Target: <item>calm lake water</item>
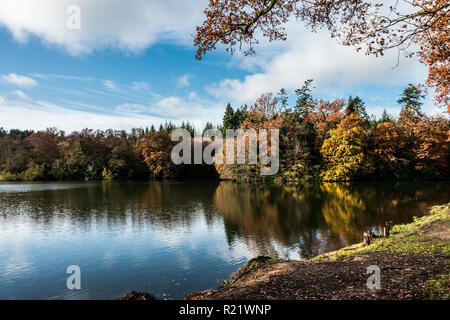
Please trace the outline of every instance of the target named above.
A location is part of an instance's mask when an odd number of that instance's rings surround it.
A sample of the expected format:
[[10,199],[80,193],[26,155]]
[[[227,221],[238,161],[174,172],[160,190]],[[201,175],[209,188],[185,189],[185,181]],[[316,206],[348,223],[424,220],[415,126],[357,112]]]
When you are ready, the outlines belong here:
[[[377,227],[387,220],[397,223],[410,222],[413,217],[425,214],[430,206],[449,202],[449,182],[328,184],[298,188],[258,188],[226,182],[192,181],[188,182],[42,183],[0,183],[0,299],[114,299],[133,290],[154,292],[161,299],[178,299],[189,293],[216,287],[219,280],[228,278],[234,271],[248,260],[259,255],[296,259],[310,257],[361,241],[361,235],[364,230]],[[68,265],[78,265],[81,269],[81,290],[69,291],[66,286]]]

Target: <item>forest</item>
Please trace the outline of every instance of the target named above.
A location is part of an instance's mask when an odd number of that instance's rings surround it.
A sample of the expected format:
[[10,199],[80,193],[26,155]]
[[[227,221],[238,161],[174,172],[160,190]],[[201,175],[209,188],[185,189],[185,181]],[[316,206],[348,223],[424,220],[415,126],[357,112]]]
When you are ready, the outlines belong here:
[[180,127],[190,131],[193,136],[213,127],[222,131],[229,129],[280,129],[280,170],[275,176],[261,177],[255,165],[174,165],[169,155],[176,142],[171,141],[171,133],[177,126],[170,122],[161,125],[157,131],[154,125],[146,128],[136,128],[128,131],[86,129],[68,134],[55,128],[39,131],[0,128],[0,181],[81,180],[166,179],[182,179],[208,177],[250,182],[269,181],[277,183],[299,183],[305,181],[342,181],[387,179],[448,179],[450,158],[449,151],[449,133],[450,125],[447,115],[435,116],[426,115],[421,109],[424,97],[422,91],[411,83],[400,95],[401,113],[394,117],[385,110],[380,118],[368,115],[364,102],[358,97],[328,101],[314,98],[312,94],[312,80],[307,80],[301,88],[295,90],[295,106],[288,106],[288,93],[282,88],[278,94],[264,93],[253,105],[233,108],[229,103],[224,110],[223,123],[215,125],[209,123],[200,132],[188,122],[183,122]]

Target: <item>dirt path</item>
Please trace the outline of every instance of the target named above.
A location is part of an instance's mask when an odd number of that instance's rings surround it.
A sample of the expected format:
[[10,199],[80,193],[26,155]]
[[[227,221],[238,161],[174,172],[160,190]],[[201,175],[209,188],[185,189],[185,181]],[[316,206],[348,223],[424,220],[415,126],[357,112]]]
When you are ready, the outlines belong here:
[[[389,252],[371,252],[366,254],[352,257],[345,261],[329,261],[323,262],[307,261],[261,262],[250,271],[245,273],[230,286],[221,290],[206,291],[189,297],[189,299],[226,299],[249,300],[272,299],[352,299],[422,299],[421,288],[425,287],[425,282],[436,275],[450,272],[448,258],[436,256],[432,259],[427,255],[400,254]],[[369,275],[366,274],[367,266],[376,265],[381,268],[381,290],[377,291],[369,290],[366,284]]]

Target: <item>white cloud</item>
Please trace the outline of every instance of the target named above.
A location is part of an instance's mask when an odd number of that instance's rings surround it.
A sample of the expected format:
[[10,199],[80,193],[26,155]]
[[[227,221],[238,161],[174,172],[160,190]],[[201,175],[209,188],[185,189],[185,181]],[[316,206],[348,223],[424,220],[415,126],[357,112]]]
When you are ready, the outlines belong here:
[[125,113],[140,113],[148,111],[148,107],[145,106],[140,104],[134,104],[126,103],[124,104],[119,105],[114,109],[118,112]]
[[83,128],[104,129],[130,129],[136,127],[145,127],[151,124],[156,126],[167,121],[171,121],[180,125],[182,121],[188,121],[197,128],[203,128],[207,121],[219,122],[223,107],[223,104],[212,104],[207,101],[195,100],[172,96],[160,99],[148,105],[128,103],[119,105],[112,111],[105,110],[101,113],[97,112],[76,110],[53,103],[44,101],[7,100],[0,96],[0,119],[3,119],[2,126],[6,128],[12,128],[42,130],[48,127],[57,127],[62,130],[71,131],[79,130]]
[[27,101],[32,101],[32,99],[26,95],[23,91],[19,90],[14,90],[15,91],[11,91],[9,94],[17,97],[22,100]]
[[108,80],[103,80],[102,82],[105,87],[113,91],[117,91],[118,89],[114,81]]
[[353,87],[364,85],[382,85],[387,87],[410,82],[419,82],[424,80],[426,76],[426,69],[415,59],[401,59],[400,65],[396,68],[397,60],[397,51],[388,51],[384,58],[378,58],[358,53],[352,48],[342,46],[330,37],[329,33],[325,31],[313,33],[296,24],[288,28],[288,41],[280,44],[276,47],[266,50],[264,45],[255,57],[247,57],[237,56],[231,66],[254,71],[242,79],[228,78],[209,87],[208,91],[217,97],[227,99],[237,103],[253,103],[258,96],[265,92],[277,92],[282,88],[289,90],[299,88],[305,80],[312,78],[319,92],[330,93],[338,91],[342,88]]
[[61,107],[51,103],[41,101],[34,104],[24,104],[8,102],[7,105],[0,105],[0,118],[4,120],[2,125],[7,128],[13,128],[43,130],[48,127],[57,127],[63,130],[72,131],[79,130],[83,128],[94,128],[105,129],[109,128],[118,129],[130,129],[134,127],[144,127],[151,123],[160,124],[162,121],[156,117],[131,115],[102,114],[80,111]]
[[185,75],[179,78],[178,81],[178,87],[182,88],[185,87],[189,87],[190,85],[190,81],[189,79],[193,76],[189,74],[185,74]]
[[176,96],[172,96],[161,98],[147,105],[141,104],[126,103],[119,105],[115,108],[115,111],[125,114],[136,114],[156,116],[163,119],[184,121],[188,120],[192,123],[202,124],[212,120],[220,121],[220,117],[223,110],[223,104],[215,103],[205,100],[200,100],[196,95],[192,95],[184,98]]
[[149,89],[149,87],[147,83],[145,82],[134,82],[132,83],[132,87],[134,90],[138,90]]
[[2,75],[2,79],[12,84],[23,87],[32,87],[37,85],[38,83],[33,79],[29,77],[20,75],[13,73],[11,73],[7,75]]
[[[195,26],[201,23],[203,16],[203,10],[207,5],[207,0],[197,1],[185,1],[173,0],[159,1],[137,0],[130,1],[114,0],[2,0],[0,4],[0,24],[8,28],[18,42],[26,42],[31,35],[40,37],[46,44],[56,45],[65,49],[72,54],[82,54],[105,48],[118,48],[125,51],[136,52],[145,49],[160,40],[174,40],[179,42],[192,44],[191,34],[195,33]],[[70,5],[78,5],[81,10],[81,30],[71,30],[67,28],[67,20],[69,16],[66,11]]]

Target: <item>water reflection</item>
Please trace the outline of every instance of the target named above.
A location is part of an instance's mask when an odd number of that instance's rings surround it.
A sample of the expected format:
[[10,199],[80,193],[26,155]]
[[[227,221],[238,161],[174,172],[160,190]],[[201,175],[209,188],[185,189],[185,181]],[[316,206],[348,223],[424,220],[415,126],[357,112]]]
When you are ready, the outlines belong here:
[[[152,291],[164,298],[180,298],[191,292],[215,287],[218,280],[226,278],[245,261],[257,255],[265,255],[294,258],[310,257],[360,241],[361,233],[368,228],[375,227],[388,220],[397,223],[409,222],[415,216],[422,216],[431,205],[449,202],[449,182],[405,183],[370,183],[307,185],[297,188],[256,187],[228,182],[196,181],[192,182],[40,183],[0,183],[0,298],[114,298],[132,289]],[[72,263],[82,264],[89,284],[80,292],[68,292],[65,288],[65,268]]]
[[410,221],[412,217],[423,215],[431,205],[447,202],[449,198],[449,185],[445,182],[436,183],[432,182],[418,184],[397,182],[399,183],[381,183],[327,184],[307,186],[296,188],[289,187],[281,188],[261,189],[227,183],[221,183],[215,192],[214,199],[215,204],[223,216],[228,243],[243,241],[252,246],[261,254],[289,256],[286,251],[280,252],[279,246],[274,247],[274,241],[284,247],[291,253],[295,247],[300,257],[310,257],[361,241],[361,235],[366,229],[379,227],[386,221],[401,223]]

